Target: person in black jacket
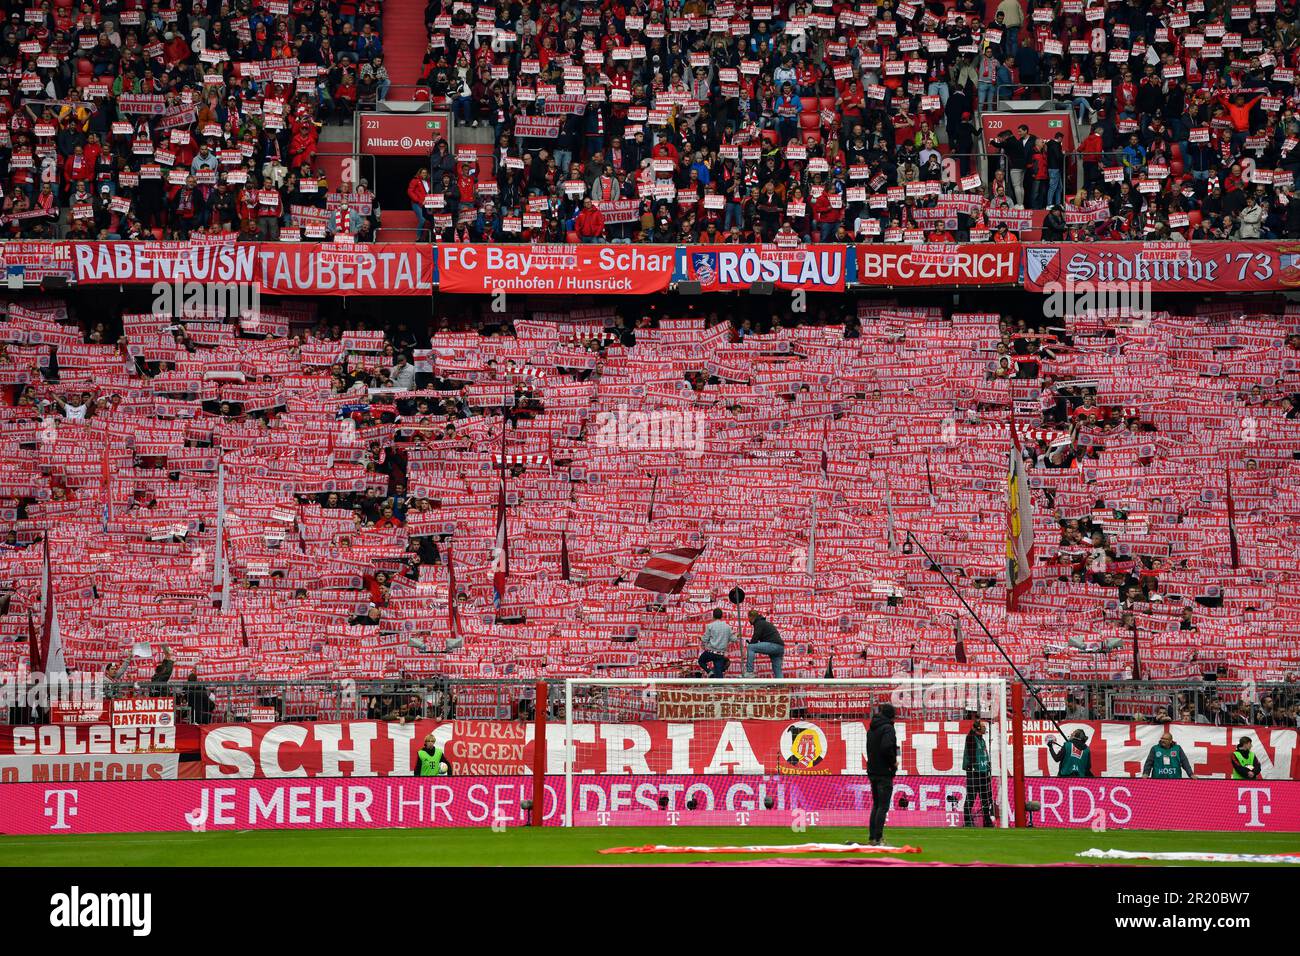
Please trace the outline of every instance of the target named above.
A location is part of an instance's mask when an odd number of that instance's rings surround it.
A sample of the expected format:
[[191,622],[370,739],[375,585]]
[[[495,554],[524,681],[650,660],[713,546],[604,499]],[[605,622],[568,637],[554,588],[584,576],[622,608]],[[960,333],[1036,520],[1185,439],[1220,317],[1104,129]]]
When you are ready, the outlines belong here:
[[753,676],[756,656],[762,654],[768,656],[771,662],[773,678],[782,678],[782,669],[784,650],[784,642],[776,627],[756,610],[751,610],[748,615],[752,628],[752,633],[747,650],[745,676]]
[[895,709],[892,704],[884,703],[872,718],[867,737],[867,769],[872,791],[872,805],[869,827],[870,844],[876,846],[883,844],[883,834],[892,794],[894,777],[898,768],[898,749],[894,726]]
[[984,827],[993,827],[993,812],[991,762],[984,736],[986,728],[982,720],[976,718],[966,737],[962,765],[966,775],[966,797],[964,805],[964,826],[972,828],[975,802],[979,800]]

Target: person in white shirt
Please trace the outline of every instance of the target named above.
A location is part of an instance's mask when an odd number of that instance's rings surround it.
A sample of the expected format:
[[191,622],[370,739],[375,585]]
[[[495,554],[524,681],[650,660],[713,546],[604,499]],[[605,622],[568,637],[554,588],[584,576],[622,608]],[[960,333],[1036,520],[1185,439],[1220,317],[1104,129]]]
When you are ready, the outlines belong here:
[[397,389],[405,391],[415,388],[416,369],[409,361],[407,355],[403,352],[398,352],[395,358],[395,363],[390,370],[390,376],[393,384]]
[[78,400],[75,396],[71,401],[66,401],[57,397],[54,400],[68,420],[85,420],[89,415],[93,402],[90,392],[83,392]]
[[699,658],[699,663],[709,677],[722,679],[730,662],[726,654],[730,645],[737,640],[732,628],[722,620],[723,610],[716,607],[713,612],[713,619],[707,627],[702,639],[703,651]]

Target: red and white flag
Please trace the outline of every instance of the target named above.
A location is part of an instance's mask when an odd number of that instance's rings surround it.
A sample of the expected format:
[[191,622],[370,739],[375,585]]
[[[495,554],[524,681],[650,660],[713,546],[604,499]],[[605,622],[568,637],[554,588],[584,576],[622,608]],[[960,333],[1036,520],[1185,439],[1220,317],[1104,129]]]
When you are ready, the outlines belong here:
[[1010,451],[1007,484],[1006,582],[1008,611],[1018,611],[1019,598],[1032,588],[1032,571],[1034,556],[1033,515],[1025,468],[1017,431],[1013,426],[1011,430],[1012,446]]
[[509,545],[507,521],[506,491],[503,478],[500,488],[497,509],[497,532],[492,566],[493,570],[493,578],[494,600],[498,606],[504,600],[506,584],[509,573]]
[[660,552],[652,555],[634,581],[636,587],[664,594],[675,594],[681,590],[685,582],[685,577],[692,567],[695,561],[704,549],[700,548],[679,547]]
[[448,584],[448,617],[449,639],[456,639],[460,634],[458,610],[456,602],[457,596],[454,562],[454,545],[449,540],[447,554]]
[[892,552],[899,550],[895,517],[892,498],[892,494],[887,471],[885,477],[885,493],[887,512],[887,547]]
[[43,623],[41,657],[44,673],[54,675],[66,673],[66,666],[55,600],[54,587],[50,563],[49,539],[47,535],[44,539],[44,555],[42,577],[42,592]]
[[1236,527],[1235,505],[1232,491],[1231,468],[1230,463],[1226,468],[1226,499],[1231,569],[1237,569],[1240,565],[1240,558]]

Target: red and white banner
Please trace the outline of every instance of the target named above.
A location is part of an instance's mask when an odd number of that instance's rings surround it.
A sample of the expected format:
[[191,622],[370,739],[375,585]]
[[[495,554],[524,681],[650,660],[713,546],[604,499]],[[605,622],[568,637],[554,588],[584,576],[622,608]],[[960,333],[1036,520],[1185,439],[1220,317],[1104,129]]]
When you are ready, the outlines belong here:
[[102,723],[76,725],[0,725],[0,755],[39,756],[69,756],[181,751],[193,753],[199,750],[199,727],[188,724],[157,728],[115,727]]
[[115,284],[145,284],[184,281],[258,284],[262,292],[289,295],[423,295],[432,292],[433,257],[429,247],[414,244],[234,243],[199,244],[180,242],[143,243],[123,241],[69,243],[75,268],[74,280],[80,285]]
[[548,139],[558,137],[563,118],[559,116],[540,116],[536,117],[521,117],[515,121],[514,134],[516,138],[544,138]]
[[451,244],[437,246],[437,281],[441,292],[478,294],[504,292],[569,295],[600,294],[649,294],[665,291],[672,280],[675,252],[674,247],[654,246],[588,244],[568,245],[484,245]]
[[641,201],[635,198],[595,202],[595,204],[601,213],[606,225],[626,224],[635,222],[640,218]]
[[857,284],[867,286],[921,286],[954,287],[1004,285],[1014,285],[1019,282],[1021,260],[1019,246],[1006,244],[972,244],[905,247],[873,244],[857,246],[858,266]]
[[756,283],[770,282],[783,289],[802,289],[810,291],[843,291],[846,282],[849,247],[816,245],[793,248],[770,246],[705,245],[685,247],[685,276],[687,280],[698,281],[703,292],[747,289]]
[[114,754],[75,756],[0,756],[0,784],[23,783],[63,783],[89,781],[177,780],[178,755],[174,753],[145,753],[141,754]]
[[[202,773],[208,778],[241,778],[263,776],[409,776],[424,736],[433,732],[459,774],[527,774],[531,769],[533,724],[516,722],[423,720],[410,724],[358,721],[337,723],[212,725],[201,728]],[[651,720],[624,724],[574,723],[575,770],[580,773],[635,774],[792,773],[789,751],[800,735],[787,733],[792,724],[783,720],[719,720],[684,723]],[[1241,736],[1251,737],[1267,780],[1300,779],[1296,729],[1173,724],[1174,740],[1183,747],[1197,777],[1224,778],[1229,774],[1230,753]],[[1070,721],[1061,724],[1066,735],[1081,727],[1088,732],[1093,773],[1101,777],[1136,777],[1164,729],[1160,724]],[[900,773],[959,774],[967,724],[953,720],[896,723],[900,749]],[[822,756],[811,766],[800,765],[799,775],[863,775],[866,770],[866,721],[810,718],[798,721],[804,731],[811,724]],[[1051,725],[1028,722],[1025,741],[1026,772],[1032,776],[1052,776],[1056,770],[1045,741],[1058,733]],[[547,730],[548,773],[563,773],[564,747],[562,724]]]
[[110,723],[113,728],[129,727],[138,728],[161,728],[174,726],[175,720],[175,700],[170,697],[142,697],[119,699],[113,701]]
[[1294,290],[1300,287],[1300,244],[1246,241],[1229,243],[1213,242],[1145,242],[1027,245],[1024,252],[1026,289],[1037,293],[1049,286],[1095,286],[1099,287],[1142,286],[1153,292],[1192,292],[1216,294]]

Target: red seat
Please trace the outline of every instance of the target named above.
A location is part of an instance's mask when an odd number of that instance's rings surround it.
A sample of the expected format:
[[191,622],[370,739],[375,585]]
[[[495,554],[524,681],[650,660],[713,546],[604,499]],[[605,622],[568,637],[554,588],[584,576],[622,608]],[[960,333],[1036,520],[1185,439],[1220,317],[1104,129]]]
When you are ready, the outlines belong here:
[[760,131],[760,138],[766,143],[773,145],[780,145],[780,138],[778,132],[773,129],[764,129]]
[[1200,210],[1192,210],[1187,213],[1189,221],[1189,228],[1194,228],[1200,225],[1202,221],[1202,215]]
[[799,121],[800,129],[804,131],[815,130],[820,129],[820,118],[818,113],[811,113],[805,112],[800,114]]
[[93,66],[89,60],[84,58],[79,58],[76,62],[77,66],[76,67],[78,75],[93,75]]
[[571,244],[578,244],[582,241],[576,232],[571,230],[566,235],[566,243]]
[[805,145],[811,145],[819,143],[823,140],[820,130],[805,130],[801,133]]
[[415,91],[412,97],[412,101],[422,102],[431,100],[431,93],[429,89],[425,87],[418,87]]

